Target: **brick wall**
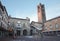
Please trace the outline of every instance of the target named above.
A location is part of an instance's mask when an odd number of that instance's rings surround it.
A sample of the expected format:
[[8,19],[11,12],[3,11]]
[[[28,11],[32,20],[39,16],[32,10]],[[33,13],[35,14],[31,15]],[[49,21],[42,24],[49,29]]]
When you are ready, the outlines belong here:
[[60,30],[60,17],[56,18],[54,20],[54,18],[45,22],[44,25],[44,29],[43,27],[44,30],[42,31],[55,31]]

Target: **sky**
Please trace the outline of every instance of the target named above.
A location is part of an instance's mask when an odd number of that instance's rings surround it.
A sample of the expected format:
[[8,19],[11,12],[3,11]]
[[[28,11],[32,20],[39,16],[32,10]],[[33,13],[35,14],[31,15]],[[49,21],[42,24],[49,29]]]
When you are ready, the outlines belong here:
[[40,2],[41,3],[45,5],[45,10],[46,18],[47,20],[60,16],[60,0],[1,0],[2,4],[6,7],[8,14],[9,15],[13,17],[20,18],[26,19],[24,18],[29,17],[31,21],[36,21],[37,22],[38,21],[37,12],[37,4],[38,6]]

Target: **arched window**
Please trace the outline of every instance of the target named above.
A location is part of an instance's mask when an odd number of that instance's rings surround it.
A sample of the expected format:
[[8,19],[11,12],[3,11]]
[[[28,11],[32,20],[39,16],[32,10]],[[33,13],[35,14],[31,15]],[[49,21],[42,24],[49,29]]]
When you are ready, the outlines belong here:
[[19,20],[17,23],[17,26],[21,26],[21,24]]
[[23,30],[23,34],[24,36],[27,35],[27,30]]
[[50,28],[53,28],[52,24],[51,26],[50,24]]
[[52,31],[53,27],[53,25],[50,25],[49,29],[50,27],[50,31]]
[[16,22],[19,23],[20,23],[20,21]]
[[30,35],[33,35],[33,30],[31,28],[30,33]]
[[57,30],[58,28],[58,24],[56,22],[55,27]]
[[47,31],[47,29],[49,28],[45,27],[45,31]]
[[19,30],[15,30],[17,31],[17,35],[20,36],[21,35],[21,31]]

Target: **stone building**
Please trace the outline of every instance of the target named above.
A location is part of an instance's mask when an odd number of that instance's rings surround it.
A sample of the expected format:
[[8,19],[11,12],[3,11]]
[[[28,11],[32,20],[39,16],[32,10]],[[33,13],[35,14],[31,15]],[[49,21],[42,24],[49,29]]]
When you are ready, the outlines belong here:
[[46,15],[45,17],[46,13],[45,15],[45,9],[43,4],[39,4],[38,7],[38,22],[41,23],[42,23],[42,33],[45,35],[54,35],[52,36],[56,35],[54,36],[58,35],[59,37],[60,33],[60,16],[59,16],[55,18],[49,19],[51,20],[46,20]]
[[46,21],[44,24],[44,27],[43,30],[44,28],[43,33],[46,35],[58,35],[59,37],[60,33],[60,16],[59,16],[55,18],[53,18],[51,19]]
[[4,36],[8,34],[7,32],[8,30],[8,14],[6,10],[5,5],[4,7],[0,1],[0,36]]
[[25,19],[20,18],[16,18],[10,17],[9,20],[9,22],[14,31],[14,33],[18,36],[26,35],[30,35],[30,19],[28,17]]
[[40,35],[42,30],[42,25],[43,27],[42,23],[32,21],[30,27],[31,25],[32,35]]
[[[55,18],[49,19],[51,20],[46,20],[45,8],[43,4],[40,3],[37,7],[38,12],[37,10],[38,18],[38,22],[32,22],[31,25],[33,27],[37,29],[38,27],[38,31],[40,28],[41,30],[40,29],[40,33],[42,33],[44,35],[48,35],[52,36],[50,35],[57,36],[55,35],[60,36],[60,16],[59,16]],[[35,31],[37,32],[36,29]],[[38,26],[37,24],[38,23]],[[42,28],[43,29],[41,29],[41,28]]]

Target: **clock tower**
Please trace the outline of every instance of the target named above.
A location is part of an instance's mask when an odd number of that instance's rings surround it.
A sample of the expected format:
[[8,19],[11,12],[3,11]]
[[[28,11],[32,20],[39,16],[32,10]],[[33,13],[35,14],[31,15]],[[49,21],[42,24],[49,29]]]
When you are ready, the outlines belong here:
[[45,9],[44,4],[42,4],[40,3],[37,7],[38,12],[37,10],[38,16],[38,21],[39,23],[43,23],[47,21],[46,20]]

